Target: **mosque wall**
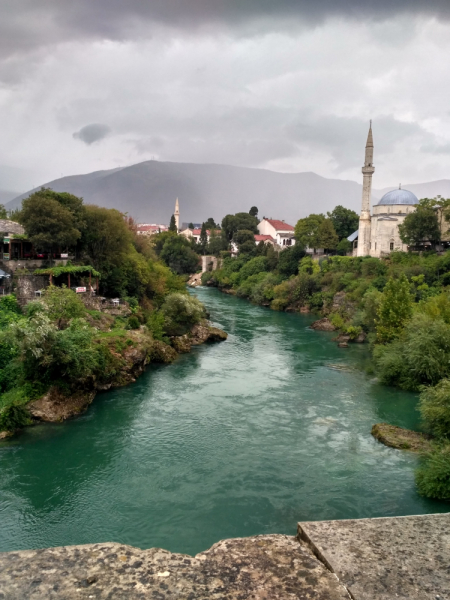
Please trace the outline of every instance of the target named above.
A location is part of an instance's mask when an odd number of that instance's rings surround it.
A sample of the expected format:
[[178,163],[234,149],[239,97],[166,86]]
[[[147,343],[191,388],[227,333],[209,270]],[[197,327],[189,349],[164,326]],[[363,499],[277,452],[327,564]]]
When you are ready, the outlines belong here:
[[373,208],[373,214],[371,218],[371,227],[370,256],[375,257],[380,257],[386,255],[395,250],[400,251],[408,251],[408,246],[401,241],[398,227],[403,222],[407,215],[415,210],[415,206],[405,205],[378,205]]

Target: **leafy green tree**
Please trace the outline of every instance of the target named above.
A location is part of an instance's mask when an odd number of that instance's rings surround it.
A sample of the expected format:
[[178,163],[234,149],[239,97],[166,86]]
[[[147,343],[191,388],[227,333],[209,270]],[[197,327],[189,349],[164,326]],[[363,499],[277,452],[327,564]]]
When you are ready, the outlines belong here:
[[191,221],[188,225],[189,230],[190,229],[194,229],[194,225]]
[[170,221],[169,228],[168,228],[170,232],[175,232],[176,234],[177,230],[175,217],[174,213],[171,217]]
[[205,223],[206,227],[206,229],[211,231],[212,230],[217,228],[217,226],[213,218],[209,217]]
[[399,225],[399,234],[403,243],[409,246],[416,246],[424,241],[429,241],[433,244],[437,244],[441,238],[441,232],[439,224],[438,215],[436,209],[432,207],[427,199],[421,200],[415,211],[406,216],[402,224]]
[[199,261],[199,256],[191,247],[189,241],[183,236],[172,236],[167,237],[159,257],[166,263],[166,265],[178,274],[184,274],[195,273],[198,267]]
[[337,254],[342,256],[346,256],[348,252],[350,252],[352,248],[352,244],[346,238],[342,238],[336,247]]
[[199,246],[200,250],[203,255],[205,254],[208,241],[208,237],[206,223],[203,223],[202,225],[200,234],[199,239]]
[[172,293],[167,296],[161,308],[161,312],[164,316],[165,320],[165,329],[168,335],[183,335],[194,325],[206,316],[204,307],[196,298],[184,293]]
[[255,250],[256,245],[253,231],[243,229],[236,232],[233,237],[233,241],[237,244],[239,253],[243,254],[247,254]]
[[3,204],[0,204],[0,219],[8,219],[8,214]]
[[254,217],[258,217],[258,208],[255,206],[254,206],[249,210],[249,214]]
[[387,343],[395,339],[399,336],[408,320],[412,317],[412,300],[410,292],[410,285],[405,275],[403,273],[399,279],[390,278],[385,287],[378,311],[378,316],[376,325],[377,335],[377,341],[381,343]]
[[44,291],[43,302],[47,309],[47,313],[52,322],[55,322],[59,330],[63,328],[71,319],[83,317],[86,313],[86,309],[82,301],[73,290],[71,290],[64,286],[62,287],[51,286]]
[[219,256],[221,251],[226,249],[227,245],[222,235],[218,234],[215,229],[210,229],[210,237],[207,249],[208,254],[215,256]]
[[247,213],[237,213],[234,215],[226,215],[222,221],[222,229],[228,242],[231,242],[235,233],[240,230],[249,230],[257,234],[257,226],[259,222],[257,218]]
[[340,205],[339,205],[334,208],[332,212],[327,212],[327,216],[331,221],[338,236],[339,240],[345,239],[357,230],[359,225],[359,217],[357,213]]
[[85,227],[84,210],[81,200],[70,194],[58,194],[45,188],[31,195],[23,201],[22,208],[17,217],[26,230],[29,239],[38,250],[56,252],[61,248],[74,248],[81,237],[81,230]]
[[318,233],[319,247],[324,248],[326,251],[335,250],[338,244],[338,237],[334,228],[332,221],[330,219],[326,219],[321,222],[318,229]]
[[279,254],[278,265],[278,271],[283,275],[289,277],[298,273],[299,265],[300,260],[305,256],[305,251],[303,247],[299,244],[294,245],[282,250]]
[[297,243],[304,248],[308,247],[314,249],[322,247],[320,243],[319,227],[325,220],[325,216],[322,214],[312,214],[307,217],[299,220],[295,227],[295,236]]

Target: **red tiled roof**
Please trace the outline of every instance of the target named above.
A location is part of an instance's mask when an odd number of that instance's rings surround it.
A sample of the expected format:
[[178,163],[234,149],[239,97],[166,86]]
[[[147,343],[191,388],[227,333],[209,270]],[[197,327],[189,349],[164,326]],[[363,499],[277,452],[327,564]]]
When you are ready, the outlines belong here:
[[272,219],[264,219],[268,222],[277,230],[286,231],[294,231],[295,229],[293,226],[286,223],[284,221]]
[[[200,235],[201,233],[201,229],[192,229],[193,235]],[[220,233],[221,230],[216,230],[216,234]],[[207,230],[207,235],[210,235],[210,230]]]
[[264,235],[256,234],[254,237],[256,242],[267,241],[267,240],[274,241],[275,241],[271,235]]

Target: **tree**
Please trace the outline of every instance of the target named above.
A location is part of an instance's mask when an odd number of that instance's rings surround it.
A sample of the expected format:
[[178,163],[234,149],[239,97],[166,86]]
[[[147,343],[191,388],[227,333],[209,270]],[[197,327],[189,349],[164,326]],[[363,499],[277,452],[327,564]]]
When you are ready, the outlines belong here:
[[326,220],[324,214],[312,214],[307,217],[299,220],[295,227],[295,237],[297,242],[304,248],[308,247],[313,249],[321,247],[319,235],[319,228],[322,222]]
[[167,296],[161,308],[161,312],[164,316],[165,320],[165,329],[169,335],[184,335],[193,325],[197,323],[206,316],[204,307],[199,300],[185,293],[172,293]]
[[424,241],[429,241],[433,244],[439,243],[441,236],[441,232],[438,218],[437,211],[430,203],[428,199],[423,199],[419,204],[414,212],[408,214],[405,218],[402,224],[399,225],[399,234],[403,243],[409,246],[416,246]]
[[240,255],[241,254],[252,252],[256,247],[254,235],[253,231],[243,229],[236,232],[233,236],[233,241],[237,244]]
[[208,235],[207,230],[206,223],[203,223],[202,225],[200,234],[199,239],[199,246],[201,251],[203,255],[205,254],[206,248],[208,241]]
[[303,247],[299,244],[295,244],[294,246],[289,247],[279,252],[278,267],[278,271],[283,275],[289,277],[292,275],[297,275],[299,267],[299,263],[301,259],[305,256],[305,251]]
[[23,201],[22,209],[18,215],[20,222],[24,227],[31,242],[38,250],[57,252],[60,247],[64,249],[74,247],[81,236],[81,231],[77,227],[81,222],[71,209],[61,203],[51,194],[51,190],[42,190],[33,194]]
[[194,225],[191,221],[188,225],[189,230],[190,229],[194,229]]
[[342,238],[339,242],[336,248],[337,254],[343,256],[344,256],[349,252],[350,252],[352,248],[352,244],[346,238]]
[[249,213],[251,216],[256,217],[258,216],[258,208],[255,206],[254,206],[250,209]]
[[412,300],[410,292],[410,285],[405,275],[406,274],[402,274],[401,278],[395,279],[391,277],[388,281],[384,289],[378,310],[376,323],[377,341],[381,343],[386,343],[390,342],[398,337],[402,331],[407,321],[411,318],[412,312]]
[[332,222],[331,219],[326,219],[320,223],[317,234],[319,242],[319,247],[323,248],[328,251],[331,250],[335,250],[338,244],[339,239]]
[[8,219],[8,215],[6,210],[3,204],[0,204],[0,219]]
[[235,233],[240,230],[249,230],[257,234],[257,226],[259,222],[257,218],[247,213],[237,213],[234,215],[226,215],[222,221],[222,229],[228,242],[231,242]]
[[208,254],[215,256],[219,256],[221,251],[226,249],[226,245],[223,238],[220,234],[218,235],[214,228],[210,232],[210,237],[207,249]]
[[177,225],[175,219],[175,215],[172,215],[170,218],[169,231],[174,231],[172,232],[177,233]]
[[331,213],[327,211],[327,216],[331,221],[338,236],[339,240],[345,239],[358,229],[359,223],[359,217],[357,213],[338,204]]
[[50,286],[45,292],[43,300],[48,312],[47,313],[51,321],[56,323],[58,329],[62,329],[71,319],[83,317],[86,313],[86,309],[82,301],[75,292],[64,286],[62,287]]
[[192,249],[188,240],[183,236],[175,236],[172,234],[167,237],[159,257],[175,272],[178,274],[187,274],[194,273],[198,267],[199,257]]
[[217,226],[213,218],[209,217],[205,223],[206,227],[206,229],[212,230],[216,228]]

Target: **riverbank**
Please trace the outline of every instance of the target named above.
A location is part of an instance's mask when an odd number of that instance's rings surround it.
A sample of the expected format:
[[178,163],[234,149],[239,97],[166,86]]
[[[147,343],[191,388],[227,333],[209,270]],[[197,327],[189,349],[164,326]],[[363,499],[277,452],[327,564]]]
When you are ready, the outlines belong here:
[[[213,326],[205,319],[195,325],[184,335],[170,337],[170,344],[154,339],[148,329],[107,331],[103,325],[103,333],[99,333],[99,344],[102,340],[116,360],[115,369],[104,379],[91,378],[80,384],[79,389],[74,392],[53,384],[43,396],[22,405],[30,417],[29,426],[41,421],[52,423],[61,422],[82,414],[94,400],[97,393],[124,386],[136,381],[150,363],[170,364],[175,361],[179,354],[190,352],[192,347],[201,344],[227,340],[227,333]],[[5,439],[20,432],[21,428],[10,431],[0,431],[0,439]],[[111,324],[107,320],[106,327]]]
[[447,568],[450,558],[447,532],[450,526],[450,514],[378,519],[367,519],[343,521],[299,522],[297,537],[276,534],[223,540],[198,555],[175,554],[159,548],[144,550],[116,543],[103,543],[0,554],[0,591],[10,600],[21,600],[32,596],[37,600],[95,598],[105,600],[113,595],[124,600],[137,600],[151,596],[163,600],[174,597],[191,598],[196,600],[258,598],[281,600],[308,598],[322,600],[394,600],[400,596],[412,600],[445,600],[450,586],[450,576]]

